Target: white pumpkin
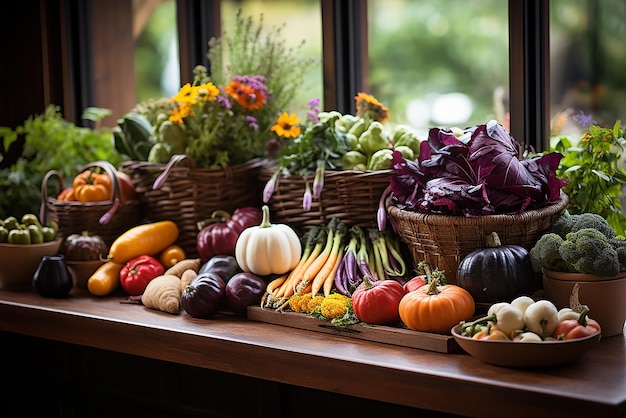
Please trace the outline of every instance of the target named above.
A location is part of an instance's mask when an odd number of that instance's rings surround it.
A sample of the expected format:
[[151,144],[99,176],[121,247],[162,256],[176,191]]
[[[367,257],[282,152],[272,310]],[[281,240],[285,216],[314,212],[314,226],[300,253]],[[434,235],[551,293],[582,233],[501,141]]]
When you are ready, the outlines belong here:
[[249,227],[240,233],[235,248],[235,259],[243,271],[253,273],[260,276],[266,276],[272,274],[284,274],[294,269],[302,255],[302,245],[297,233],[289,226],[285,224],[271,224],[270,219],[269,209],[266,205],[262,207],[263,218],[260,225]]

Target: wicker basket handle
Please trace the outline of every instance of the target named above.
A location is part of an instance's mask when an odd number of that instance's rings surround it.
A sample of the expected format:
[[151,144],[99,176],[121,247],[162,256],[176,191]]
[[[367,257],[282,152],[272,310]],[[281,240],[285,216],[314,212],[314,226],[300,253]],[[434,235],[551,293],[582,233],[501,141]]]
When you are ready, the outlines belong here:
[[58,180],[58,191],[60,192],[65,189],[65,183],[63,178],[61,174],[56,170],[49,170],[45,175],[42,181],[41,186],[41,196],[42,196],[39,215],[39,219],[41,224],[46,225],[48,213],[47,212],[48,190],[48,185],[49,181],[52,177],[56,177]]
[[185,162],[189,168],[193,168],[193,162],[190,158],[183,154],[176,154],[171,157],[170,160],[165,167],[163,172],[156,178],[153,184],[153,189],[156,190],[160,188],[166,181],[171,171],[182,162]]
[[111,180],[112,185],[111,190],[111,198],[112,206],[99,220],[99,222],[102,226],[108,224],[121,204],[124,203],[124,198],[119,179],[117,175],[117,171],[111,163],[107,161],[102,160],[100,161],[95,161],[83,166],[80,172],[83,172],[93,167],[97,167],[104,170]]

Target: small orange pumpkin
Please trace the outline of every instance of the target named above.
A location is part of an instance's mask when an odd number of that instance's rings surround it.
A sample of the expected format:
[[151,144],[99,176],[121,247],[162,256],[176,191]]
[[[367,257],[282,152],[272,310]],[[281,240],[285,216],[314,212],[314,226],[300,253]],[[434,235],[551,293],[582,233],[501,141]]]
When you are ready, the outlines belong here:
[[76,176],[73,180],[72,186],[74,190],[74,195],[78,201],[83,202],[105,201],[111,197],[111,180],[107,174],[94,172],[90,170],[86,170]]
[[435,279],[430,283],[406,294],[401,300],[399,306],[399,312],[402,322],[410,329],[418,331],[448,334],[452,328],[461,321],[469,319],[474,315],[475,307],[474,299],[468,291],[456,285],[448,284],[439,286],[439,280]]
[[74,190],[72,187],[68,187],[63,190],[58,194],[57,199],[61,201],[75,201],[77,200],[75,196],[74,195]]

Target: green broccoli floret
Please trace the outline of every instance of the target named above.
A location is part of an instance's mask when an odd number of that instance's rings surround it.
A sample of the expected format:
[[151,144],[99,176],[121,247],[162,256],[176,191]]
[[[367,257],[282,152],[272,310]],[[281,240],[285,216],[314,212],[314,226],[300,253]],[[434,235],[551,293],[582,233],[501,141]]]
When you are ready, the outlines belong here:
[[555,271],[563,271],[567,272],[571,270],[570,266],[564,262],[560,255],[559,250],[564,241],[562,237],[555,233],[546,233],[540,237],[533,247],[529,250],[529,257],[534,271],[541,272],[542,268]]
[[597,230],[610,239],[615,237],[616,235],[615,231],[612,227],[604,217],[598,214],[592,213],[584,213],[577,215],[574,221],[570,232],[575,232],[580,230],[589,228]]
[[574,267],[576,272],[595,274],[601,276],[613,276],[618,274],[620,270],[620,264],[617,252],[612,246],[607,237],[601,231],[591,228],[584,228],[574,232],[568,233],[565,240],[559,248],[559,254],[564,261]]
[[626,239],[622,236],[613,238],[609,239],[609,241],[617,253],[621,268],[626,270]]
[[550,232],[558,234],[561,238],[565,239],[567,233],[571,232],[573,226],[579,215],[571,215],[566,209],[554,222],[551,227],[551,231]]
[[566,210],[552,225],[551,232],[555,233],[565,239],[568,233],[589,228],[594,229],[604,234],[608,238],[614,238],[616,235],[615,231],[604,217],[598,214],[593,213],[569,214]]

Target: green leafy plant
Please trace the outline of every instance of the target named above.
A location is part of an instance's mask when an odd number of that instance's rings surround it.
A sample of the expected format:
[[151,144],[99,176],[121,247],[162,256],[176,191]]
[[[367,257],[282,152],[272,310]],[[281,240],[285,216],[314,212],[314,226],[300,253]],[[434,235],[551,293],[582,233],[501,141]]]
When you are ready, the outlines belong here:
[[570,214],[578,214],[587,212],[599,214],[604,217],[619,235],[624,235],[626,230],[626,217],[622,212],[621,198],[626,181],[626,171],[622,165],[622,153],[626,144],[624,137],[624,128],[619,120],[610,128],[597,126],[590,116],[582,114],[574,117],[587,129],[576,142],[567,136],[555,137],[551,149],[564,155],[557,172],[558,177],[566,181],[563,191],[567,194],[570,200],[567,209]]
[[[20,138],[24,139],[23,151],[16,161],[8,167],[0,170],[0,219],[11,215],[20,216],[26,213],[39,213],[41,201],[41,183],[46,173],[51,170],[57,170],[68,183],[83,165],[93,161],[106,160],[116,166],[121,160],[113,145],[111,131],[99,125],[100,120],[110,114],[109,110],[97,108],[88,108],[84,110],[83,119],[95,122],[95,128],[78,126],[64,119],[58,106],[49,105],[42,114],[30,116],[23,124],[13,129],[6,127],[0,127],[0,137],[6,150]],[[57,190],[48,190],[50,194],[55,195]],[[51,184],[55,188],[58,184]]]

